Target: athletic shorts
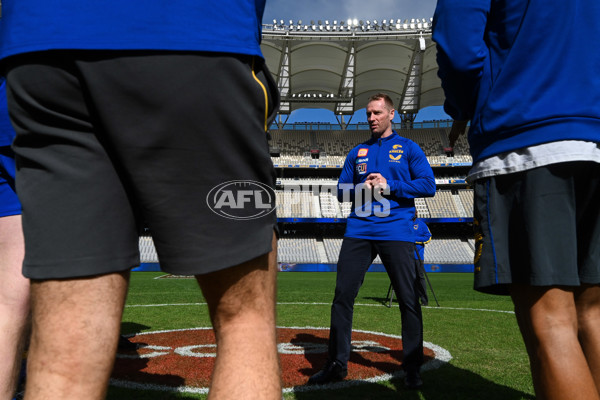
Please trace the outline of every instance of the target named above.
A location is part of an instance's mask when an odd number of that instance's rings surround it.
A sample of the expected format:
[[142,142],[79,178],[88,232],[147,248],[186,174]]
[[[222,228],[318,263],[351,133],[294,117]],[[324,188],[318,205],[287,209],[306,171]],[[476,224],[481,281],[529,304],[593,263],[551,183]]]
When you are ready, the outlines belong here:
[[497,294],[508,294],[509,284],[514,283],[536,286],[575,286],[600,283],[600,164],[592,162],[569,162],[540,167],[526,171],[477,180],[475,184],[474,219],[476,246],[474,288],[482,292]]
[[18,132],[13,147],[18,158],[17,188],[23,207],[23,224],[26,243],[24,276],[34,279],[58,279],[97,275],[126,270],[139,264],[138,233],[142,225],[151,231],[162,270],[185,275],[204,274],[240,264],[269,252],[276,222],[274,186],[275,174],[268,150],[266,128],[276,114],[279,98],[275,83],[261,58],[216,53],[125,51],[55,51],[17,56],[7,60],[8,107]]
[[21,205],[15,191],[15,157],[13,152],[9,146],[0,146],[0,217],[3,217],[21,214]]

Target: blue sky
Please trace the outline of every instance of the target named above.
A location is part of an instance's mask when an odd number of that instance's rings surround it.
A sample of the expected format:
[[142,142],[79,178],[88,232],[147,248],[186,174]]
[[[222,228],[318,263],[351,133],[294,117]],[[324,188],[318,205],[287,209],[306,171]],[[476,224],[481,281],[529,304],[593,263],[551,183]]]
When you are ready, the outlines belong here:
[[[270,24],[274,19],[288,21],[332,20],[345,21],[349,18],[362,20],[373,19],[393,19],[428,18],[432,17],[435,9],[436,0],[379,0],[375,1],[361,0],[267,0],[263,21]],[[335,122],[335,116],[329,110],[313,109],[304,109],[293,112],[288,122]],[[419,112],[416,121],[439,119],[449,119],[441,107],[428,107]],[[367,121],[364,110],[360,110],[353,117],[351,123]]]

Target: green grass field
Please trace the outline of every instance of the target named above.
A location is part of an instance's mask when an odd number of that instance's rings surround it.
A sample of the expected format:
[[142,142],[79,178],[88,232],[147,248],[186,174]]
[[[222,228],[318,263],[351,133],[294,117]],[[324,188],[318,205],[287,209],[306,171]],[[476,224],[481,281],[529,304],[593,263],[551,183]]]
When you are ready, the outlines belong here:
[[[405,391],[401,378],[385,382],[356,385],[341,390],[299,391],[285,394],[285,399],[458,399],[462,400],[477,399],[496,400],[534,399],[527,357],[512,310],[512,305],[508,297],[487,295],[475,292],[472,288],[472,274],[429,273],[429,278],[441,307],[436,307],[430,291],[430,306],[423,309],[424,321],[424,339],[449,351],[453,359],[440,368],[422,373],[425,387],[420,391]],[[154,279],[163,273],[137,272],[132,274],[131,283],[122,325],[124,334],[211,326],[206,305],[194,279]],[[278,325],[282,327],[328,327],[330,306],[335,284],[335,273],[283,272],[278,276]],[[388,308],[386,296],[389,280],[386,273],[368,273],[356,302],[354,317],[354,329],[400,335],[400,314],[395,301],[392,308]],[[126,389],[110,386],[108,399],[203,399],[206,395]],[[141,305],[157,305],[150,308]]]

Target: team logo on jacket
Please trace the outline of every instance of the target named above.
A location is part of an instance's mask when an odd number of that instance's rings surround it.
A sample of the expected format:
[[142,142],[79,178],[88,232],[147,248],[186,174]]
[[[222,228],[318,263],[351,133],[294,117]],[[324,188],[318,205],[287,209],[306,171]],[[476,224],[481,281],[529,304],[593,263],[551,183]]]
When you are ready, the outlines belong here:
[[389,152],[390,163],[391,162],[399,162],[402,156],[403,151],[402,149],[402,145],[397,144],[392,147],[392,148]]
[[359,149],[358,153],[358,157],[363,157],[367,156],[368,152],[369,149],[367,148],[362,148],[360,149]]
[[367,164],[365,163],[360,163],[356,165],[356,170],[358,174],[365,174],[367,171]]

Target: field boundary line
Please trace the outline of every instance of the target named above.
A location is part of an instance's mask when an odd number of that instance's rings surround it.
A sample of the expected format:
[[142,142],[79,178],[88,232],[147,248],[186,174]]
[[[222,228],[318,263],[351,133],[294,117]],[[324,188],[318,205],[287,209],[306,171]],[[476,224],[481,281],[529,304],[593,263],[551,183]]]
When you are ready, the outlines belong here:
[[[514,314],[514,311],[504,310],[498,310],[479,308],[444,307],[422,306],[423,309],[440,310],[472,311],[490,312],[510,314]],[[154,304],[125,305],[125,308],[163,307],[192,306],[205,306],[208,304],[204,302],[202,303],[176,303]],[[277,305],[307,305],[326,306],[330,306],[332,303],[318,302],[278,302]],[[381,304],[355,303],[354,307],[385,307]]]

